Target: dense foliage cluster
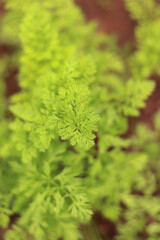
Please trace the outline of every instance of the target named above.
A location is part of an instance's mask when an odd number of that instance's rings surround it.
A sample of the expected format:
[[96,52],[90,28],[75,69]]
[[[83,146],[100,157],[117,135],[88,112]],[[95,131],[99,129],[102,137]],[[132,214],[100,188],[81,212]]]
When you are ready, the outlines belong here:
[[[155,1],[140,1],[126,0],[126,4],[132,15],[140,23],[136,29],[137,47],[135,52],[126,53],[125,59],[123,50],[118,49],[115,39],[96,32],[96,23],[86,23],[80,10],[72,0],[6,0],[5,5],[7,12],[3,18],[1,32],[1,41],[17,48],[16,54],[1,60],[0,71],[0,223],[2,227],[7,227],[9,223],[9,216],[17,212],[20,216],[12,227],[5,235],[5,240],[49,240],[53,239],[76,240],[81,238],[79,226],[90,222],[93,212],[99,211],[106,217],[118,223],[119,232],[116,239],[127,240],[141,239],[140,233],[146,226],[147,217],[154,219],[145,232],[148,240],[157,240],[159,235],[159,196],[154,197],[157,179],[159,175],[157,164],[159,152],[158,146],[158,136],[160,116],[156,114],[155,123],[157,131],[153,132],[142,126],[138,127],[137,135],[127,140],[121,137],[128,129],[128,116],[138,116],[140,108],[145,107],[145,102],[154,89],[155,84],[149,77],[154,73],[159,74],[159,56],[160,48],[158,43],[160,33],[156,31],[160,24],[160,8]],[[21,90],[9,99],[5,99],[5,86],[4,81],[8,66],[18,68],[18,84]],[[121,222],[122,217],[125,223]]]

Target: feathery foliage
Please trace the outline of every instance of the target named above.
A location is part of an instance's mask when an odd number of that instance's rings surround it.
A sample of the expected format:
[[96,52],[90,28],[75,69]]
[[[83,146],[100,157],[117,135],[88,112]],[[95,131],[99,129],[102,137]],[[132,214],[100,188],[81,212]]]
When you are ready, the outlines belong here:
[[160,213],[159,200],[160,202],[159,184],[156,183],[160,181],[159,166],[159,147],[160,113],[158,112],[154,117],[153,121],[155,127],[154,131],[148,128],[147,126],[140,124],[137,126],[135,135],[132,139],[132,144],[133,150],[139,153],[143,153],[147,154],[148,159],[142,170],[141,174],[137,175],[137,177],[133,179],[135,180],[133,187],[132,192],[129,193],[125,201],[126,207],[122,215],[124,222],[119,224],[119,231],[120,233],[117,239],[120,240],[126,239],[131,240],[138,239],[142,239],[141,236],[145,235],[145,239],[150,240],[154,240],[159,239],[160,232],[159,227]]
[[[0,215],[3,227],[7,225],[11,212],[20,214],[19,218],[5,236],[5,240],[49,240],[53,239],[76,240],[82,238],[78,227],[89,222],[94,211],[101,211],[104,216],[114,221],[118,221],[122,214],[121,202],[132,209],[125,218],[138,216],[137,200],[133,200],[132,191],[135,184],[139,188],[139,183],[145,181],[141,176],[148,165],[149,157],[148,149],[137,150],[133,139],[125,139],[120,136],[128,130],[127,116],[138,116],[140,108],[145,107],[145,102],[154,89],[155,84],[149,77],[157,70],[159,53],[145,37],[154,41],[159,37],[155,30],[158,23],[158,17],[152,22],[140,17],[141,5],[132,6],[131,1],[126,2],[133,15],[143,23],[137,29],[138,48],[127,60],[127,64],[117,46],[114,38],[96,33],[96,23],[86,23],[78,7],[70,0],[34,0],[6,0],[6,7],[8,11],[4,17],[2,24],[2,34],[1,41],[7,41],[9,45],[18,47],[18,53],[12,56],[13,63],[18,69],[18,84],[21,90],[12,96],[5,105],[4,90],[0,91],[0,151],[0,196],[3,195],[3,201],[0,207]],[[132,240],[132,234],[120,226],[120,239]],[[141,55],[145,60],[150,48],[152,51],[150,64],[148,56],[146,61],[139,61]],[[4,85],[4,76],[8,67],[4,67],[0,79],[0,84]],[[135,152],[123,151],[134,144]],[[150,24],[149,34],[145,32],[144,24]],[[150,198],[147,196],[144,201],[147,209]],[[156,224],[148,230],[155,233]],[[135,237],[137,227],[144,226],[139,224],[133,229]],[[10,116],[5,116],[5,112],[10,112]],[[141,210],[145,212],[145,206]],[[152,62],[152,57],[156,59]],[[4,200],[7,204],[3,205]]]

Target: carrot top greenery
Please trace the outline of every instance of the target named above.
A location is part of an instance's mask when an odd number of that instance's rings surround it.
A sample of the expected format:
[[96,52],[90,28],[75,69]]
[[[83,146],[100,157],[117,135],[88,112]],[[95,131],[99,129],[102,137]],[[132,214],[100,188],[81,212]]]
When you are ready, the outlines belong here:
[[[80,10],[72,0],[5,0],[5,7],[7,11],[1,23],[1,41],[17,48],[16,54],[0,59],[0,226],[8,227],[10,214],[18,213],[20,216],[12,227],[5,235],[6,240],[57,240],[61,238],[65,240],[77,240],[82,237],[79,228],[80,224],[87,224],[91,222],[93,212],[99,211],[106,217],[118,223],[119,232],[116,239],[125,240],[138,240],[138,234],[145,225],[145,213],[154,215],[155,221],[148,231],[148,240],[156,240],[160,233],[158,224],[160,208],[158,202],[160,198],[153,196],[155,184],[154,176],[150,170],[150,164],[155,164],[159,153],[157,143],[158,135],[143,126],[139,127],[135,136],[127,139],[121,137],[128,129],[128,116],[139,116],[139,110],[145,106],[145,102],[154,89],[155,84],[150,77],[153,73],[159,74],[160,47],[158,43],[160,36],[160,8],[154,0],[144,1],[138,1],[126,0],[126,4],[132,15],[139,22],[136,29],[137,45],[136,50],[126,54],[124,49],[119,49],[115,38],[101,34],[96,32],[96,23],[86,23]],[[8,67],[18,69],[18,84],[21,90],[9,98],[5,99],[5,77]],[[148,173],[152,180],[148,189],[144,172]],[[142,191],[146,187],[141,197],[134,193],[138,191]],[[121,216],[127,220],[126,224],[121,224]],[[122,202],[127,209],[124,213],[121,207]],[[160,117],[156,115],[157,130]],[[152,209],[149,209],[150,203],[154,205]],[[132,151],[123,151],[132,147]],[[139,218],[140,210],[144,213]],[[150,147],[146,148],[147,142]],[[148,133],[147,137],[143,136]]]

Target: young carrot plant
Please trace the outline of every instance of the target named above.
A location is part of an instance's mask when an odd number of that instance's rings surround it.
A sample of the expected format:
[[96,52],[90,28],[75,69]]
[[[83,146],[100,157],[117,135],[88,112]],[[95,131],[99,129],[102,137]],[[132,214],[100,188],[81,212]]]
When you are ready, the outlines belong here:
[[[138,49],[124,60],[114,38],[96,32],[96,23],[86,23],[80,9],[70,0],[37,0],[33,1],[7,0],[5,6],[8,11],[2,20],[1,42],[6,41],[9,45],[18,47],[17,53],[11,57],[11,62],[18,70],[18,84],[21,90],[6,100],[4,90],[0,90],[0,166],[0,208],[1,226],[7,226],[10,214],[18,213],[20,216],[12,227],[5,235],[5,240],[49,240],[53,239],[76,240],[81,238],[79,226],[90,222],[93,212],[99,211],[106,217],[117,222],[121,215],[121,202],[127,204],[130,200],[129,192],[147,164],[147,153],[142,151],[128,152],[123,150],[131,145],[132,140],[120,137],[128,130],[128,116],[139,116],[139,108],[145,107],[145,102],[154,89],[155,83],[148,78],[158,69],[158,52],[144,36],[152,37],[141,25],[149,24],[148,31],[154,32],[158,23],[158,14],[154,23],[150,22],[148,13],[146,10],[146,18],[139,20],[143,22],[137,29]],[[2,59],[3,65],[0,80],[0,86],[4,86],[5,73],[10,62]],[[133,15],[137,17],[138,5],[133,10]],[[132,8],[131,1],[126,1],[128,7]],[[151,49],[152,54],[146,57]],[[154,38],[158,37],[155,32]]]

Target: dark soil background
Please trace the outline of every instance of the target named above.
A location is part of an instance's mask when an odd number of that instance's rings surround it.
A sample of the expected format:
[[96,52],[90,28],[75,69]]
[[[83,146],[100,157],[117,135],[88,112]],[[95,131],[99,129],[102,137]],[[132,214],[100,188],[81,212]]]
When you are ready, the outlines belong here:
[[[97,30],[109,34],[113,34],[117,35],[118,39],[118,43],[120,47],[126,45],[124,44],[130,41],[133,45],[135,41],[134,30],[136,25],[137,25],[136,21],[132,20],[129,14],[125,8],[124,0],[75,0],[77,4],[81,7],[86,17],[86,20],[89,21],[93,19],[98,21],[99,25]],[[160,80],[158,76],[152,76],[150,77],[156,81],[156,89],[146,102],[146,108],[141,110],[140,116],[135,118],[129,118],[129,129],[125,136],[127,136],[134,133],[134,130],[137,122],[144,121],[149,127],[153,128],[152,119],[153,114],[160,108],[160,94],[159,96],[160,88]],[[98,226],[98,230],[103,240],[113,240],[116,234],[116,228],[115,224],[108,220],[103,218],[100,214],[96,213],[94,216],[94,220]],[[7,88],[6,95],[9,96],[18,90],[16,80],[17,70],[9,71],[9,72],[6,78]],[[11,54],[14,50],[5,45],[0,45],[0,59],[5,54]],[[3,6],[1,3],[0,8],[0,18],[4,13]],[[0,229],[0,240],[3,240],[3,235],[5,230]],[[12,223],[16,217],[11,217],[11,221]]]

